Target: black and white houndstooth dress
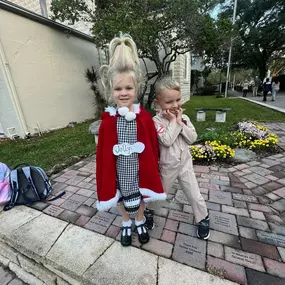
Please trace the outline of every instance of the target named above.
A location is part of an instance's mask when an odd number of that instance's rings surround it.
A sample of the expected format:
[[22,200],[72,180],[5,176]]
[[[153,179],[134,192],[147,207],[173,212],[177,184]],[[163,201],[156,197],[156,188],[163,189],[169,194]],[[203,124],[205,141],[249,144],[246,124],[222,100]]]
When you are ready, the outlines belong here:
[[[117,188],[121,193],[124,206],[128,214],[133,214],[137,213],[140,205],[141,199],[141,195],[139,189],[139,166],[138,153],[133,153],[129,156],[119,155],[117,158]],[[137,142],[137,129],[136,120],[128,121],[122,115],[117,118],[117,124],[118,144],[126,143],[133,144]]]

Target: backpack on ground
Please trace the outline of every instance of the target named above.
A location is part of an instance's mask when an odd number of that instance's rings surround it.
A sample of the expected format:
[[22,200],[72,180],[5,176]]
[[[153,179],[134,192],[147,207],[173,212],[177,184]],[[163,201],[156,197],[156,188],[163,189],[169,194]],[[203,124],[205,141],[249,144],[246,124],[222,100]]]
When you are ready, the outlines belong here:
[[[46,174],[42,168],[36,166],[32,166],[26,165],[24,167],[20,167],[19,165],[9,173],[9,182],[11,190],[11,199],[9,204],[4,207],[4,211],[10,210],[12,208],[16,205],[31,205],[35,202],[47,199],[52,192],[52,187],[50,182]],[[63,192],[48,201],[52,201],[63,196],[66,192]]]
[[0,162],[0,206],[2,206],[6,204],[10,201],[11,197],[11,192],[9,182],[9,176],[10,170],[6,164]]

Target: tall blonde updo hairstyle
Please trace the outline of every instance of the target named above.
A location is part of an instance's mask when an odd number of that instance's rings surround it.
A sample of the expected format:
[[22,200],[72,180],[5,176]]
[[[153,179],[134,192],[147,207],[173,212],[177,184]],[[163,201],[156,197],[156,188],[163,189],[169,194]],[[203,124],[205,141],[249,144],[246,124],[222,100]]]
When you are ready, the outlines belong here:
[[138,54],[136,45],[130,35],[126,34],[120,34],[120,36],[115,38],[110,42],[109,47],[109,54],[110,60],[109,65],[105,65],[101,66],[100,71],[100,75],[103,86],[104,87],[105,95],[110,104],[112,103],[113,81],[114,77],[119,74],[124,74],[132,76],[134,82],[136,94],[138,95],[140,87],[142,80],[142,72],[140,66]]

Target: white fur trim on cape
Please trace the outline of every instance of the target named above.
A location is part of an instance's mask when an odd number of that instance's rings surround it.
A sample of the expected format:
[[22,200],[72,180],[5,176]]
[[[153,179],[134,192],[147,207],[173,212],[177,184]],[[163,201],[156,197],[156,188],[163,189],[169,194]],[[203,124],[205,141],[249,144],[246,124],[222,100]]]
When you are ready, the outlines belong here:
[[121,195],[121,194],[119,190],[117,190],[116,195],[115,197],[107,201],[97,201],[96,203],[96,207],[98,211],[105,211],[113,207],[116,207],[119,199],[120,199]]
[[140,112],[140,104],[135,104],[133,105],[134,107],[134,112],[135,114],[139,114]]
[[[147,196],[148,197],[143,199],[145,203],[158,200],[166,200],[167,196],[166,193],[157,193],[149,189],[143,188],[139,188],[140,192],[143,196]],[[119,190],[117,190],[116,195],[115,197],[107,201],[97,201],[96,203],[96,207],[98,211],[104,211],[108,210],[113,207],[117,206],[117,204],[120,198],[121,198],[121,194]]]
[[159,200],[166,200],[167,196],[166,193],[157,193],[149,189],[144,188],[140,188],[140,192],[143,196],[147,196],[147,198],[143,198],[144,202],[149,202]]
[[[105,108],[105,112],[107,112],[111,115],[109,116],[115,116],[117,111],[116,108],[112,107],[113,106],[109,106]],[[134,109],[134,113],[136,114],[139,114],[140,112],[140,104],[135,104],[133,105]]]
[[107,112],[111,115],[109,116],[115,116],[116,114],[116,109],[113,107],[109,106],[105,108],[105,112]]

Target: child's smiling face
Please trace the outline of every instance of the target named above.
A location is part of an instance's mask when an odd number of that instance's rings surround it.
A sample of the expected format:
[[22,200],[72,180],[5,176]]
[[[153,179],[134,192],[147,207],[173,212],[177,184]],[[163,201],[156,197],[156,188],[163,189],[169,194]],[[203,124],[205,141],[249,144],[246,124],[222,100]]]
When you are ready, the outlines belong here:
[[170,112],[176,115],[177,115],[177,110],[182,107],[181,92],[174,89],[167,89],[165,90],[160,92],[157,97],[156,101],[159,106],[161,110],[170,110]]
[[127,107],[132,110],[136,97],[136,93],[135,86],[133,78],[130,74],[124,73],[115,76],[113,80],[113,96],[114,100],[118,107],[118,108],[123,107]]

